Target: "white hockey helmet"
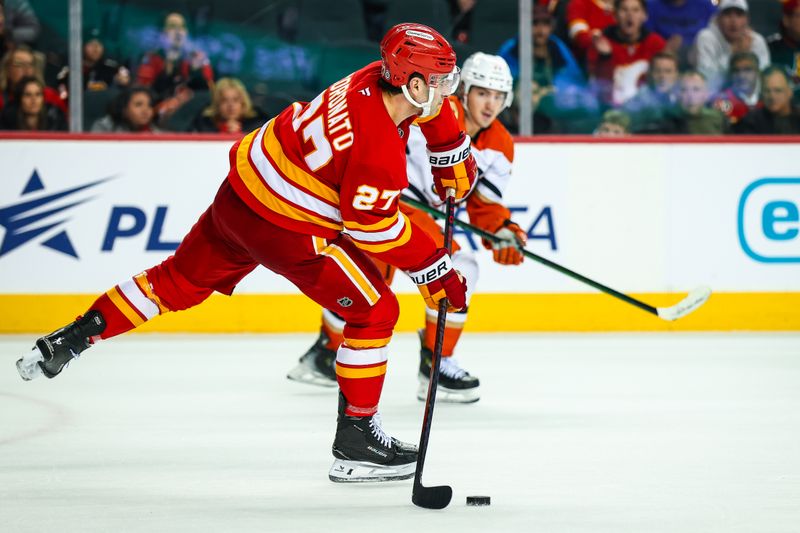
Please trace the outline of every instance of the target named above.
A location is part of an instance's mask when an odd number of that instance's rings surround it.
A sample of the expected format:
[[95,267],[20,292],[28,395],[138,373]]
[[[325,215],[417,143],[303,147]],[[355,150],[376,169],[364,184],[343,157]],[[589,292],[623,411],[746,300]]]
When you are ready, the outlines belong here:
[[509,108],[513,100],[513,78],[508,65],[504,59],[499,56],[477,52],[466,58],[461,71],[461,79],[464,87],[463,100],[465,107],[468,92],[474,86],[495,90],[506,93],[504,108]]

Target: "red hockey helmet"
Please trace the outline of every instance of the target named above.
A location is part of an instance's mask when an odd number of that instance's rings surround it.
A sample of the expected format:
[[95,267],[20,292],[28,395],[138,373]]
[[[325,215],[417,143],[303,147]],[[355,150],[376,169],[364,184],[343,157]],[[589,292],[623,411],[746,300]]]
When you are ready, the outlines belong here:
[[456,55],[452,47],[444,37],[435,30],[425,25],[414,23],[402,23],[391,28],[381,41],[382,75],[387,82],[396,87],[401,87],[406,85],[411,75],[415,73],[422,75],[427,83],[435,80],[431,77],[452,75],[456,71]]

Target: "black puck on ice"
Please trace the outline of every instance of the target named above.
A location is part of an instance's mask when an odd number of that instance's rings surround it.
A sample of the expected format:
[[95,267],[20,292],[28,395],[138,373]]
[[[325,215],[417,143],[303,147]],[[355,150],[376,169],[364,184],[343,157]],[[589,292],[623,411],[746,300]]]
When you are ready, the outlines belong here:
[[489,506],[491,501],[490,496],[466,496],[466,504],[469,506]]

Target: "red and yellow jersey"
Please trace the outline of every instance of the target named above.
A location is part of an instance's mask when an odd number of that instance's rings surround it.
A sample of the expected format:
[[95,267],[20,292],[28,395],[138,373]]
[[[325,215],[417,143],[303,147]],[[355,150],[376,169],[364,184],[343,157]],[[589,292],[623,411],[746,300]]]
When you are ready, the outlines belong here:
[[646,77],[652,57],[662,50],[666,44],[663,38],[655,33],[643,28],[637,42],[627,42],[620,32],[619,26],[613,25],[603,30],[603,34],[608,40],[611,46],[611,53],[607,55],[599,53],[595,47],[591,47],[587,53],[587,63],[590,76],[597,84],[601,102],[609,105],[620,106],[635,95],[639,87],[646,82]]
[[[407,185],[405,149],[413,116],[396,126],[385,107],[379,85],[380,63],[375,62],[332,85],[309,103],[295,103],[261,128],[247,135],[232,150],[232,170],[228,178],[239,196],[258,214],[281,227],[304,234],[334,239],[341,231],[348,234],[356,246],[383,261],[404,269],[414,268],[434,254],[436,248],[430,237],[414,225],[398,208],[400,193]],[[455,139],[459,132],[451,110],[447,109],[430,121],[431,136]]]
[[567,4],[566,15],[569,36],[574,48],[582,58],[592,46],[592,32],[596,30],[602,31],[607,27],[615,23],[613,11],[613,3],[600,0],[572,0]]
[[[479,171],[479,177],[474,190],[466,199],[466,207],[471,222],[483,229],[494,232],[510,217],[510,212],[503,204],[503,194],[510,180],[514,155],[514,145],[511,135],[499,120],[494,120],[488,128],[479,131],[472,141],[472,153],[475,158]],[[424,146],[425,140],[418,128],[412,127],[409,143],[408,167],[409,191],[412,196],[433,206],[440,206],[441,202],[433,189],[433,182]],[[459,98],[451,95],[449,102],[462,130],[466,129],[463,104]]]

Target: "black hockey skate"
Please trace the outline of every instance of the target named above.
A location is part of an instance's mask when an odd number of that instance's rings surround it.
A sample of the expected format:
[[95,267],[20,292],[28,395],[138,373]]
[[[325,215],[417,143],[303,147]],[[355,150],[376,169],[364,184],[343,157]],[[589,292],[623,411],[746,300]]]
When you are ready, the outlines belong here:
[[99,311],[89,311],[87,314],[68,325],[46,336],[40,338],[36,341],[35,346],[29,354],[17,361],[16,365],[21,377],[26,381],[34,379],[43,374],[48,378],[52,378],[59,374],[72,360],[76,358],[91,345],[89,338],[100,334],[104,331],[106,324],[102,315]]
[[314,344],[299,360],[297,364],[287,375],[288,379],[300,382],[326,387],[333,387],[337,386],[337,380],[335,370],[336,351],[326,348],[328,339],[324,332],[321,331],[319,336]]
[[[479,382],[478,378],[470,375],[467,371],[460,367],[457,361],[453,356],[441,358],[440,371],[436,400],[447,403],[474,403],[480,399]],[[421,347],[420,352],[419,385],[417,393],[417,398],[422,401],[426,401],[432,361],[432,351],[425,346],[423,332],[420,330],[420,337]]]
[[360,482],[387,481],[408,479],[414,476],[418,452],[416,446],[398,440],[385,434],[381,426],[380,416],[354,417],[344,415],[346,402],[344,395],[340,392],[336,434],[332,449],[335,460],[329,472],[329,480],[336,482]]

